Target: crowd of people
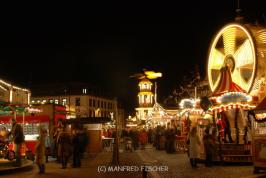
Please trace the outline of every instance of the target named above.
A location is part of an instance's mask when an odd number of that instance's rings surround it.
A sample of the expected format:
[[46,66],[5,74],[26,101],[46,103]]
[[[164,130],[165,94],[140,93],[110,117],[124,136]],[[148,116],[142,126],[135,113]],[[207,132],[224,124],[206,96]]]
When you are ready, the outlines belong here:
[[189,146],[188,157],[189,155],[190,163],[192,168],[197,168],[198,166],[197,167],[198,160],[200,156],[200,146],[202,145],[204,146],[205,158],[205,166],[208,167],[213,166],[213,160],[217,150],[216,145],[217,147],[217,142],[216,131],[214,127],[212,130],[208,127],[205,130],[205,131],[202,141],[200,138],[197,131],[197,127],[195,126],[193,126],[190,131],[188,135],[187,141]]
[[[49,155],[55,158],[62,165],[62,169],[66,168],[69,162],[72,162],[72,167],[74,168],[81,167],[81,160],[86,147],[88,143],[88,137],[85,129],[81,126],[72,126],[70,131],[66,126],[60,119],[57,126],[53,130],[50,136],[48,129],[40,126],[38,141],[35,150],[35,161],[39,169],[39,173],[45,173],[45,165],[48,161],[48,157]],[[176,153],[176,146],[177,136],[181,136],[177,128],[171,125],[163,126],[158,125],[154,128],[143,129],[131,128],[127,128],[123,130],[120,136],[121,140],[125,143],[129,140],[132,145],[130,150],[145,149],[147,144],[153,145],[154,148],[158,150],[164,150],[168,153]],[[206,157],[205,166],[213,166],[213,159],[216,152],[217,133],[215,128],[211,130],[208,126],[201,141],[197,131],[197,127],[193,126],[187,136],[187,143],[189,146],[188,154],[192,168],[196,168],[199,157],[199,152],[200,146],[203,146]],[[21,163],[20,149],[24,139],[23,129],[21,125],[17,123],[15,119],[11,119],[12,127],[10,131],[4,134],[11,137],[14,144],[15,158],[16,158],[15,165],[20,167]],[[116,138],[116,134],[112,129],[108,129],[103,134],[103,136]],[[125,148],[129,148],[128,143]],[[69,161],[71,157],[73,161]],[[0,141],[3,140],[1,136]]]
[[[48,156],[56,158],[57,162],[62,164],[62,169],[66,168],[68,163],[72,162],[71,167],[76,168],[81,166],[81,160],[86,147],[88,143],[88,138],[86,130],[81,125],[67,128],[63,121],[59,119],[58,125],[54,127],[50,136],[48,129],[41,125],[39,129],[39,134],[35,148],[35,154],[33,159],[38,166],[40,175],[41,174],[45,173],[45,165],[48,161]],[[21,148],[25,141],[25,137],[24,135],[22,126],[18,123],[17,123],[16,119],[11,119],[11,130],[9,131],[6,129],[1,129],[0,138],[0,146],[6,144],[10,142],[14,144],[15,159],[14,166],[18,166],[18,167],[22,165],[21,157]],[[69,160],[72,158],[72,161]]]
[[[176,143],[177,139],[176,136],[180,136],[180,132],[178,131],[176,127],[170,126],[168,125],[167,127],[158,125],[158,126],[154,128],[144,129],[139,129],[135,128],[127,129],[123,130],[121,136],[122,140],[127,140],[129,137],[131,141],[132,139],[132,144],[133,150],[141,149],[145,149],[146,144],[150,144],[154,146],[155,149],[160,150],[164,150],[168,153],[175,153],[177,148],[176,147]],[[200,148],[203,147],[205,155],[205,166],[209,167],[213,165],[213,161],[217,151],[217,134],[215,128],[211,129],[208,127],[206,127],[202,140],[198,134],[198,131],[196,126],[192,127],[187,135],[187,139],[186,143],[188,146],[188,154],[192,169],[193,168],[198,168],[197,164],[200,157]]]
[[85,149],[88,143],[88,137],[86,131],[87,130],[82,127],[73,127],[70,132],[70,130],[68,130],[66,126],[61,122],[59,122],[58,126],[54,128],[54,133],[52,138],[52,142],[53,144],[51,153],[53,157],[57,158],[57,162],[62,164],[62,169],[65,169],[71,157],[73,158],[72,161],[72,165],[70,165],[74,168],[81,167],[81,160],[85,151]]
[[152,145],[158,150],[164,150],[168,153],[172,153],[176,152],[176,136],[178,133],[177,128],[173,127],[168,126],[168,127],[158,125],[158,126],[154,128],[144,129],[131,128],[131,129],[128,128],[123,130],[122,133],[121,137],[125,140],[129,139],[132,140],[132,144],[133,150],[140,149],[145,149],[146,144],[150,144]]

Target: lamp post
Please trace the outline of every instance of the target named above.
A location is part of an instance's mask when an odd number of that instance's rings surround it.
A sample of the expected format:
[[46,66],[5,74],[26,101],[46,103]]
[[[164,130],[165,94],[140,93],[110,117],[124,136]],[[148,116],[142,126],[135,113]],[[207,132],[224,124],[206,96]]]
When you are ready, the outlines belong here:
[[119,164],[119,136],[118,132],[119,130],[118,126],[119,122],[118,115],[117,100],[115,98],[115,122],[116,120],[115,125],[115,140],[113,150],[113,156],[112,163],[115,164]]
[[[150,71],[145,71],[144,73],[148,79],[156,79],[160,77],[162,77],[162,73],[158,72]],[[156,104],[157,102],[157,82],[155,82],[155,93],[154,100]]]

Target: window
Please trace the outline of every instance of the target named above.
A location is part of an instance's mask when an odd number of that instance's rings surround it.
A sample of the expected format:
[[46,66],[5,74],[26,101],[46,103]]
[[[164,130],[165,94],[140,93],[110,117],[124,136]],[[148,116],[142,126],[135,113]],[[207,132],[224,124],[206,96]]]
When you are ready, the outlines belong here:
[[42,103],[46,103],[47,101],[48,100],[43,100]]
[[98,100],[97,104],[98,102],[98,106],[96,107],[100,107],[100,101]]
[[64,98],[62,100],[62,104],[64,107],[67,103],[67,100],[68,99]]
[[49,99],[49,103],[53,103],[54,102],[53,99]]
[[85,88],[83,88],[82,91],[83,94],[86,94],[87,93],[87,89]]
[[103,108],[103,101],[101,101],[101,108]]
[[59,100],[57,99],[55,99],[54,102],[55,104],[59,104]]
[[76,104],[76,106],[80,106],[80,98],[76,98],[75,106]]
[[93,107],[95,107],[96,101],[95,103],[95,99],[93,99]]

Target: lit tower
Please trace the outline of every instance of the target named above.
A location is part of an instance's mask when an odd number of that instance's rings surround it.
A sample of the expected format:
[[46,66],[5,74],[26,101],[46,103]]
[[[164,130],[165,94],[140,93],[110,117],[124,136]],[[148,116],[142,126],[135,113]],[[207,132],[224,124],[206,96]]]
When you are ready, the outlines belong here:
[[152,87],[153,83],[148,79],[155,79],[162,76],[162,74],[161,73],[157,73],[153,71],[145,71],[144,74],[138,74],[134,76],[137,77],[141,80],[138,85],[139,86],[139,90],[138,97],[139,106],[140,107],[136,108],[136,115],[138,119],[143,120],[147,120],[148,117],[152,115],[154,103],[156,102],[156,85],[155,88],[155,94],[151,91],[153,90]]
[[153,105],[153,101],[154,95],[152,91],[152,85],[153,85],[151,81],[146,78],[143,78],[139,83],[138,87],[139,85],[140,92],[138,94],[139,107],[152,107]]

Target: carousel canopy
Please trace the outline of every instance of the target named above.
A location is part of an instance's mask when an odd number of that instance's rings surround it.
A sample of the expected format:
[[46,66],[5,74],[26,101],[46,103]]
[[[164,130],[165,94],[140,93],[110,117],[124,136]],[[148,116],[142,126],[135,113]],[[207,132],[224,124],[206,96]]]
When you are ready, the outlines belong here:
[[255,107],[252,103],[253,98],[244,90],[238,85],[232,81],[231,75],[229,70],[230,70],[228,66],[226,66],[221,68],[220,73],[221,71],[221,76],[218,82],[218,84],[216,88],[213,92],[211,98],[212,98],[213,106],[211,110],[217,110],[221,111],[231,109],[239,108],[248,109],[246,110],[252,109]]

